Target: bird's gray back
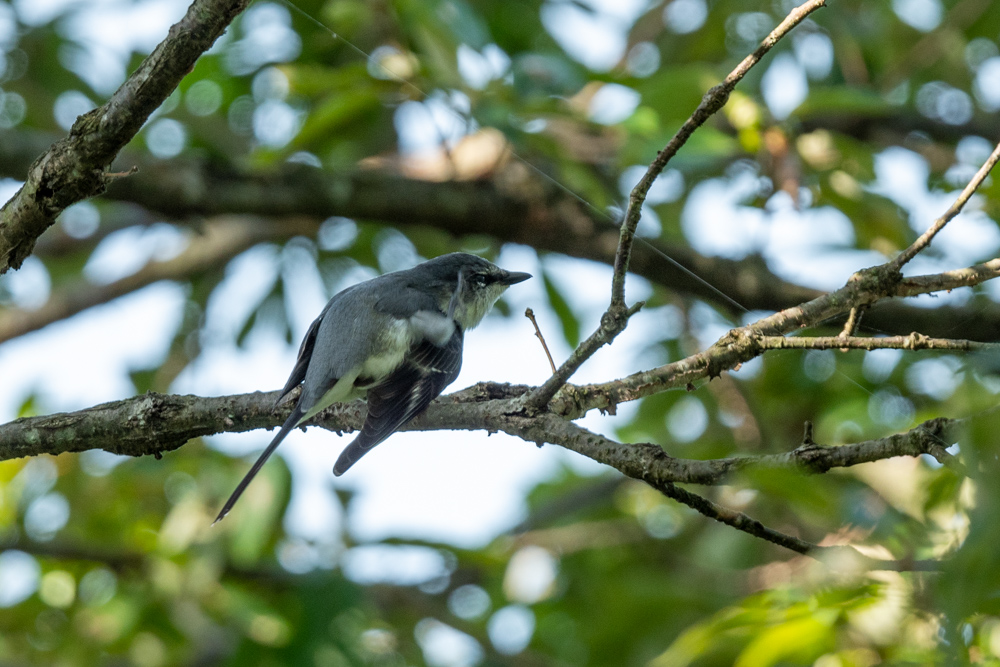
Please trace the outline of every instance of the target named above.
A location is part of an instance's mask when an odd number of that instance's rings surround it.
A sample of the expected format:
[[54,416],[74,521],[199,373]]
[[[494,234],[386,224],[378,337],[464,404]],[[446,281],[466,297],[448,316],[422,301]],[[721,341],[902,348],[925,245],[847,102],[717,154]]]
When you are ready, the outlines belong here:
[[[406,320],[419,310],[440,310],[431,296],[414,288],[408,270],[378,277],[343,290],[333,297],[321,313],[318,331],[303,383],[303,401],[308,405],[318,400],[338,379],[357,370],[376,355],[404,344],[408,348]],[[372,317],[373,311],[384,317]]]

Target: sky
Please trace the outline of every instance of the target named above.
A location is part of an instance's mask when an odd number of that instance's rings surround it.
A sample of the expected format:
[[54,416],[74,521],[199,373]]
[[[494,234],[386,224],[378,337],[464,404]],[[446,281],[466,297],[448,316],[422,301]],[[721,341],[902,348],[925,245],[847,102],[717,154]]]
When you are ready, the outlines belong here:
[[[524,518],[524,493],[566,465],[586,476],[604,473],[604,467],[554,446],[538,447],[507,435],[476,432],[398,433],[379,446],[342,478],[332,478],[332,464],[349,438],[315,428],[291,433],[279,450],[296,480],[286,525],[295,538],[323,542],[344,521],[361,543],[390,536],[425,539],[469,547],[480,546]],[[165,355],[185,299],[179,286],[161,283],[0,346],[0,422],[12,419],[26,395],[37,391],[51,411],[75,410],[132,394],[127,370],[155,365]],[[855,270],[885,261],[877,252],[855,250],[851,222],[834,209],[819,207],[799,210],[785,193],[772,195],[763,209],[745,204],[771,186],[750,163],[737,163],[722,177],[699,183],[689,194],[680,222],[693,247],[704,254],[738,258],[757,251],[781,277],[818,288],[838,288]],[[283,250],[270,244],[249,250],[232,263],[208,307],[204,353],[173,383],[172,391],[210,396],[282,387],[298,350],[273,331],[256,330],[243,350],[229,344],[233,326],[281,274],[294,295],[292,330],[298,340],[329,297],[311,262],[295,261],[300,249],[291,244]],[[568,356],[539,278],[543,270],[561,287],[582,320],[584,336],[595,328],[608,301],[611,271],[608,266],[552,255],[542,261],[532,249],[508,244],[496,262],[506,269],[533,273],[537,278],[510,288],[506,298],[514,317],[492,317],[467,336],[462,372],[451,391],[482,381],[540,384],[549,374],[547,363],[523,311],[532,307],[558,363]],[[32,25],[46,21],[71,4],[81,8],[62,26],[86,47],[72,64],[86,69],[97,90],[110,92],[125,78],[124,58],[134,49],[147,53],[188,6],[185,0],[116,1],[19,0],[12,4],[21,20]],[[624,54],[626,30],[645,7],[645,0],[604,0],[593,15],[568,2],[551,2],[543,9],[543,22],[571,54],[596,70],[607,70],[625,57],[637,72],[658,62],[658,53],[643,46]],[[928,191],[924,159],[900,147],[877,156],[874,189],[900,204],[920,232],[952,202],[955,191]],[[786,117],[807,95],[810,81],[829,74],[833,50],[822,35],[794,41],[794,48],[771,59],[762,83],[766,102],[776,118]],[[677,323],[670,307],[641,311],[614,345],[597,353],[573,378],[574,382],[607,381],[663,362],[644,343]],[[188,240],[167,226],[114,233],[103,242],[85,270],[92,281],[111,281],[150,259],[181,252]],[[998,227],[979,212],[974,199],[969,211],[950,224],[935,242],[937,257],[918,257],[907,269],[914,274],[965,266],[1000,247]],[[249,10],[245,52],[266,59],[233,65],[260,68],[264,63],[295,59],[295,40],[283,5],[258,2]],[[442,131],[455,140],[463,130],[448,107],[463,101],[435,99],[401,110],[396,120],[404,150],[415,155],[436,146]],[[260,140],[273,146],[289,139],[299,121],[283,100],[288,88],[278,70],[264,66],[254,82],[261,128],[285,128]],[[29,259],[21,270],[1,278],[21,306],[41,305],[47,294],[47,276],[39,261]],[[639,99],[624,86],[608,86],[592,101],[591,118],[611,124],[629,116]],[[469,51],[462,58],[462,70],[473,86],[503,75],[509,60],[500,50]],[[212,447],[251,460],[270,441],[271,431],[209,437]],[[704,22],[704,0],[676,0],[668,6],[665,22],[677,33],[696,31]],[[937,0],[895,0],[896,13],[920,30],[933,28],[941,7]],[[145,131],[161,133],[162,158],[183,149],[184,132],[177,122],[158,118]],[[668,169],[651,192],[650,203],[674,200],[683,192],[683,175]],[[617,417],[588,415],[581,424],[609,435],[633,414],[634,405],[623,405]],[[975,168],[992,147],[973,137],[959,146],[960,166]],[[733,28],[743,39],[758,39],[760,16],[745,15]],[[701,328],[702,344],[709,345],[728,327],[710,316]],[[66,127],[90,102],[78,96],[64,99]],[[647,297],[651,286],[633,275],[628,282],[629,303]],[[357,494],[346,517],[330,488],[349,488]],[[676,425],[678,440],[697,438],[698,418]],[[647,208],[639,235],[657,235],[661,224]],[[621,181],[623,198],[645,169],[638,164]],[[438,567],[410,556],[393,561],[416,570]],[[394,251],[418,259],[409,243],[396,237]],[[6,200],[19,184],[0,181],[0,200]],[[962,302],[969,294],[959,290],[936,300]],[[750,363],[740,373],[751,376],[760,365]],[[73,215],[87,217],[85,203]],[[977,67],[992,68],[987,57]]]

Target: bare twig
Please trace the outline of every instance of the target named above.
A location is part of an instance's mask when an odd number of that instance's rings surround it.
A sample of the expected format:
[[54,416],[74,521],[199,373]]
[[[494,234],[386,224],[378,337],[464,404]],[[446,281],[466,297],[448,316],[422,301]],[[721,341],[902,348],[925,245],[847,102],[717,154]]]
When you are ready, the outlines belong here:
[[953,350],[964,351],[987,350],[1000,350],[1000,343],[986,343],[957,339],[944,339],[930,338],[917,333],[906,336],[882,337],[878,338],[860,337],[800,337],[762,336],[757,340],[764,349],[852,349],[865,350],[888,349],[913,350]]
[[[992,260],[984,264],[956,271],[902,280],[889,263],[858,272],[842,288],[821,297],[763,318],[748,326],[732,330],[706,350],[669,364],[604,383],[578,386],[558,397],[549,406],[549,411],[573,418],[593,409],[609,410],[621,402],[631,401],[669,389],[683,387],[703,379],[715,377],[762,354],[767,348],[759,343],[762,337],[786,334],[816,325],[859,305],[870,306],[882,299],[904,292],[910,296],[978,284],[1000,275],[1000,260]],[[852,346],[839,336],[830,347],[837,349]],[[969,341],[970,349],[978,344]],[[878,345],[865,342],[856,345]],[[886,339],[854,339],[875,341]],[[912,340],[910,335],[900,339]]]
[[138,165],[133,165],[131,168],[123,172],[106,172],[104,175],[105,181],[108,183],[115,181],[119,179],[128,177],[138,173],[139,169]]
[[826,0],[809,0],[794,10],[766,37],[758,48],[741,62],[722,82],[708,91],[696,109],[656,157],[629,196],[629,203],[619,230],[619,238],[614,262],[610,305],[605,313],[597,330],[583,342],[544,384],[525,398],[525,406],[530,410],[541,410],[580,366],[604,345],[610,344],[619,333],[624,330],[630,317],[642,307],[642,302],[627,308],[624,294],[625,276],[628,271],[635,231],[640,218],[642,205],[652,184],[668,163],[694,132],[725,105],[731,92],[745,75],[781,39],[812,12],[825,5]]
[[809,0],[791,11],[783,21],[767,36],[753,53],[749,55],[720,83],[707,92],[698,107],[656,157],[629,196],[629,203],[620,230],[618,249],[614,265],[611,304],[620,308],[624,307],[624,292],[625,276],[628,269],[633,239],[641,214],[641,209],[650,188],[668,163],[696,130],[725,105],[731,93],[744,76],[784,37],[810,14],[826,5],[826,0]]
[[986,281],[1000,276],[1000,258],[966,268],[948,271],[937,274],[915,276],[904,278],[896,288],[894,296],[905,297],[928,293],[978,285]]
[[625,327],[629,318],[641,309],[645,302],[639,302],[621,312],[615,312],[611,308],[603,314],[599,328],[579,345],[545,383],[524,398],[525,406],[531,410],[542,410],[559,390],[563,387],[574,372],[601,347],[612,342]]
[[992,153],[945,213],[934,221],[935,222],[908,247],[888,264],[897,271],[931,243],[936,234],[949,222],[960,213],[967,202],[980,186],[1000,158],[1000,144],[998,144]]
[[758,521],[741,512],[723,507],[702,496],[686,490],[671,483],[653,485],[655,488],[665,495],[694,509],[705,516],[741,531],[804,555],[814,555],[823,549],[817,545],[769,528]]
[[861,306],[856,306],[851,309],[849,316],[840,334],[840,337],[845,337],[854,336],[862,318],[865,308]]
[[530,307],[525,310],[525,315],[531,322],[535,330],[535,335],[540,341],[553,373],[556,373],[556,366],[546,342],[538,326],[533,310]]

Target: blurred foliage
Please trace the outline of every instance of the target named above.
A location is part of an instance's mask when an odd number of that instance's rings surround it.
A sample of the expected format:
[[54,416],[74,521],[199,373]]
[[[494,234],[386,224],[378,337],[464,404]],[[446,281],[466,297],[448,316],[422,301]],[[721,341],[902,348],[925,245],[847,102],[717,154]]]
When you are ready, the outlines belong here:
[[[245,466],[195,441],[159,460],[123,460],[101,453],[0,462],[0,665],[527,665],[781,666],[1000,664],[1000,503],[997,466],[996,366],[946,354],[778,352],[691,393],[671,392],[646,398],[617,432],[623,441],[660,443],[671,455],[704,458],[789,451],[800,442],[803,422],[814,421],[816,442],[838,444],[887,435],[938,415],[970,416],[960,455],[977,476],[967,480],[929,460],[890,460],[814,477],[774,471],[748,473],[707,494],[776,528],[825,544],[859,544],[879,558],[945,559],[940,573],[867,572],[851,561],[815,562],[714,524],[635,481],[562,473],[530,491],[525,524],[478,550],[392,540],[360,548],[346,530],[311,544],[285,532],[290,476],[275,460],[241,501],[247,510],[212,529],[211,518]],[[453,176],[460,135],[494,127],[520,158],[602,209],[623,202],[628,169],[648,163],[703,97],[797,3],[780,0],[651,0],[622,29],[623,57],[604,69],[582,63],[588,34],[566,37],[571,22],[622,23],[613,3],[525,0],[299,0],[296,5],[333,32],[279,3],[255,2],[164,104],[133,143],[157,158],[197,158],[223,171],[274,168],[290,160],[336,169],[385,164],[440,180]],[[762,212],[779,205],[842,213],[851,233],[824,251],[892,254],[913,239],[910,209],[875,186],[877,157],[891,146],[909,151],[926,169],[927,186],[939,193],[963,185],[996,137],[1000,82],[1000,5],[989,0],[837,0],[805,22],[745,79],[728,104],[671,162],[670,186],[647,203],[661,240],[687,244],[701,220],[682,225],[689,196],[707,184],[731,193],[737,210]],[[30,2],[0,2],[0,128],[63,133],[75,117],[107,97],[114,74],[73,23],[87,3],[69,3],[42,21],[23,19]],[[330,294],[352,280],[459,248],[494,256],[500,248],[488,234],[456,240],[434,229],[397,231],[373,221],[329,219],[316,237],[264,248],[276,267],[260,298],[230,330],[238,346],[259,327],[278,328],[292,342],[284,271],[299,262],[315,263]],[[135,392],[162,391],[199,355],[210,301],[227,271],[221,264],[185,281],[187,303],[161,367],[131,369]],[[665,315],[646,352],[664,362],[690,354],[734,322],[710,306],[655,284],[649,303]],[[97,200],[66,212],[60,226],[78,241],[70,252],[40,256],[53,291],[88,280],[83,270],[105,239],[123,204]],[[351,580],[339,566],[361,549],[416,549],[440,562],[439,572],[422,583]],[[764,95],[770,65],[792,57],[809,94],[786,116],[776,117]],[[567,344],[587,335],[577,304],[542,256],[544,291]],[[425,162],[412,164],[405,123],[433,127]],[[13,417],[47,412],[45,396],[30,394]],[[984,185],[981,212],[998,215],[996,178]],[[183,238],[193,221],[167,220],[159,232]],[[0,308],[18,304],[14,293],[0,281]],[[129,72],[144,56],[130,53]]]

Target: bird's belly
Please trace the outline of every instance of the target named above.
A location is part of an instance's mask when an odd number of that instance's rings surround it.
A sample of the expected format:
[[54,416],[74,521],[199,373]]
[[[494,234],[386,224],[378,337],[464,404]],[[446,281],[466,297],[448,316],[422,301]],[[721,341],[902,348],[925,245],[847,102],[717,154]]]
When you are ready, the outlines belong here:
[[378,383],[395,370],[403,361],[413,342],[413,334],[407,321],[398,320],[380,332],[378,344],[374,347],[382,351],[377,354],[371,355],[362,365],[353,386],[358,389],[364,389]]

